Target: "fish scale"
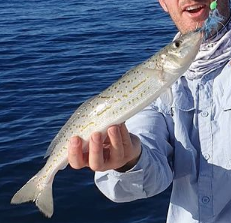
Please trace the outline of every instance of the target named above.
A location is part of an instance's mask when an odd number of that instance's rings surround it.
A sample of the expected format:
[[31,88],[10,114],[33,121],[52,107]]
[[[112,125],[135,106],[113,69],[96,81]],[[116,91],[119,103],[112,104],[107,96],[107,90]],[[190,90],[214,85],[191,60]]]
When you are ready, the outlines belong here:
[[[151,100],[154,92],[152,92],[148,95],[150,88],[154,89],[158,92],[157,84],[160,88],[164,83],[159,84],[160,79],[157,75],[153,74],[153,68],[143,68],[146,66],[146,62],[141,64],[140,68],[132,69],[128,72],[119,80],[100,94],[89,101],[85,103],[80,107],[76,111],[60,132],[55,141],[49,148],[48,151],[53,151],[55,147],[58,143],[62,147],[61,143],[66,143],[72,136],[77,135],[87,142],[92,132],[96,129],[101,132],[104,132],[108,126],[108,122],[112,124],[119,124],[127,120],[124,114],[131,116],[133,110],[137,107],[137,103],[142,103],[146,98],[151,96]],[[149,73],[148,71],[144,72],[145,69],[150,69]],[[152,61],[153,64],[157,62],[156,61]],[[147,101],[145,105],[148,105]],[[117,119],[114,119],[116,115]]]
[[176,81],[187,70],[194,59],[199,49],[202,39],[202,34],[199,31],[186,34],[177,39],[165,47],[149,59],[125,73],[120,79],[98,95],[92,98],[81,105],[62,128],[51,143],[45,156],[49,157],[44,167],[21,188],[12,198],[11,203],[17,204],[29,201],[34,201],[38,208],[45,216],[50,217],[53,215],[53,204],[52,185],[55,174],[61,169],[64,169],[68,163],[68,155],[67,146],[70,138],[75,135],[80,136],[83,140],[83,151],[87,150],[89,138],[93,132],[102,132],[105,136],[106,131],[109,126],[122,123],[147,106]]

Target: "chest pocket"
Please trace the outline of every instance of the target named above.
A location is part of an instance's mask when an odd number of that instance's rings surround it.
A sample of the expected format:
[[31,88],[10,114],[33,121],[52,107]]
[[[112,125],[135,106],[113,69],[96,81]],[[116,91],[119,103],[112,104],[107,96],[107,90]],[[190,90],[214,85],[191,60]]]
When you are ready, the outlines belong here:
[[188,87],[188,85],[185,79],[181,79],[173,85],[172,89],[174,101],[171,109],[177,113],[178,112],[182,114],[183,115],[184,113],[187,114],[191,111],[193,111],[195,110],[194,105],[194,100],[192,94],[192,93]]
[[[230,83],[231,78],[225,78],[222,83],[221,88],[223,88],[223,96],[221,96],[220,111],[219,115],[216,120],[218,128],[217,133],[218,134],[214,134],[214,143],[216,146],[213,151],[214,155],[214,162],[215,164],[213,168],[214,183],[213,184],[214,196],[214,200],[221,200],[220,203],[215,203],[214,208],[214,214],[219,214],[222,210],[227,204],[230,200],[231,196],[230,188],[231,182],[231,87]],[[221,187],[225,192],[222,201],[221,198],[221,192],[220,194]]]
[[[224,168],[229,170],[231,176],[231,85],[229,86],[225,86],[224,89],[223,95],[221,101],[221,111],[220,115],[217,120],[219,127],[219,137],[221,141],[222,139],[222,147],[225,154],[223,161],[220,165],[222,165]],[[218,138],[217,141],[219,140]]]
[[230,111],[231,109],[231,75],[230,77],[231,69],[231,63],[228,63],[225,67],[221,73],[218,77],[216,83],[216,89],[219,93],[220,90],[222,96],[221,97],[221,107],[223,111]]
[[[230,89],[229,88],[229,92],[225,92],[223,97],[222,100],[222,107],[224,111],[231,111],[231,89]],[[231,85],[230,87],[231,88]]]
[[195,171],[196,165],[195,161],[197,154],[192,144],[193,140],[192,138],[193,124],[193,119],[195,110],[194,106],[194,102],[191,90],[188,86],[188,84],[184,78],[180,78],[182,79],[174,84],[172,88],[174,100],[173,106],[172,106],[175,134],[175,152],[174,165],[173,163],[174,169],[174,177],[175,179],[189,175],[190,175]]

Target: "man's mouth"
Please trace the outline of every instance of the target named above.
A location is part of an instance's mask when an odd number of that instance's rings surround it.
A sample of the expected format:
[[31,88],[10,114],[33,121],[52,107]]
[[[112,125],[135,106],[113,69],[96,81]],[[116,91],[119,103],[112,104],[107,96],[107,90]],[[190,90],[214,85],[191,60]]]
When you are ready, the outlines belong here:
[[203,9],[205,7],[202,5],[195,5],[193,6],[189,6],[185,8],[185,12],[186,11],[190,13],[197,13]]
[[205,20],[207,17],[209,12],[209,8],[204,4],[196,4],[194,5],[185,5],[184,9],[183,7],[183,12],[187,14],[190,18],[196,20],[194,21],[198,21]]

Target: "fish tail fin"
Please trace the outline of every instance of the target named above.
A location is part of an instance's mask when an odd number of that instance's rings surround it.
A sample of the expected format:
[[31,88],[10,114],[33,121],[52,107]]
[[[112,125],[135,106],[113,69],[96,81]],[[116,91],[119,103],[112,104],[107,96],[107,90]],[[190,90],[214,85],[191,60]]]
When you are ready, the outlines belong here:
[[13,197],[11,201],[11,204],[18,204],[31,201],[35,202],[36,205],[39,209],[45,216],[50,218],[53,214],[53,203],[52,186],[52,182],[54,181],[49,181],[49,183],[38,182],[40,178],[41,180],[40,171],[39,173],[30,179]]

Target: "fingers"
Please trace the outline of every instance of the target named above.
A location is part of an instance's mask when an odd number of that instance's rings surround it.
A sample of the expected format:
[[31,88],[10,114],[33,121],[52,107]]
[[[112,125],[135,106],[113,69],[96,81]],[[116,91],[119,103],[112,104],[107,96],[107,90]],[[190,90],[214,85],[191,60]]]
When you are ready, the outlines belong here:
[[84,158],[84,156],[82,150],[82,142],[81,138],[77,137],[72,137],[70,140],[68,147],[68,159],[69,163],[73,169],[78,169],[82,168],[86,166],[86,162]]
[[77,137],[72,137],[70,140],[68,147],[68,161],[72,168],[76,169],[80,169],[86,166],[89,166],[92,170],[97,171],[95,170],[99,171],[104,169],[104,163],[105,157],[108,157],[108,150],[105,155],[104,153],[103,144],[101,133],[93,133],[89,141],[89,153],[84,153],[83,155],[82,148],[82,142],[81,138]]
[[93,133],[90,140],[89,145],[89,167],[94,171],[104,171],[110,169],[115,169],[124,165],[124,148],[120,128],[119,126],[113,126],[108,129],[108,136],[104,142],[103,143],[102,136],[100,133]]
[[102,137],[101,133],[95,132],[97,133],[93,133],[89,142],[89,166],[92,170],[97,171],[103,170],[104,164],[103,144]]
[[127,129],[125,124],[123,124],[125,123],[121,124],[121,128],[120,128],[122,139],[124,151],[124,158],[126,159],[130,159],[130,157],[133,151],[132,145],[131,136]]
[[125,124],[123,123],[121,126],[121,134],[124,148],[124,152],[125,154],[124,156],[125,158],[128,157],[130,161],[131,158],[135,158],[139,156],[141,152],[141,143],[139,137],[133,134],[129,133],[127,129]]
[[141,150],[140,142],[139,138],[129,133],[124,123],[122,125],[109,127],[107,132],[108,134],[107,139],[103,141],[101,133],[97,132],[93,133],[89,141],[89,153],[83,154],[82,149],[82,142],[81,138],[77,137],[72,137],[69,144],[68,148],[68,159],[70,164],[73,168],[78,169],[88,166],[94,171],[103,171],[111,169],[118,169],[125,165],[129,163],[128,168],[134,166],[137,161],[136,157],[139,157]]
[[121,132],[119,126],[113,126],[108,129],[108,136],[110,140],[111,145],[110,148],[110,160],[111,164],[116,166],[116,164],[118,165],[124,157],[124,149]]
[[[138,161],[141,152],[141,148],[140,141],[138,137],[129,133],[127,129],[125,123],[121,124],[119,129],[120,137],[117,134],[117,138],[113,139],[113,137],[109,135],[111,142],[113,146],[112,145],[111,152],[111,156],[112,164],[114,163],[113,169],[114,169],[120,172],[125,172],[135,166]],[[112,143],[115,139],[119,141],[115,143]]]

